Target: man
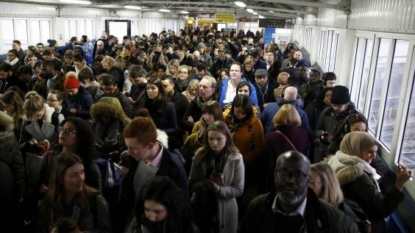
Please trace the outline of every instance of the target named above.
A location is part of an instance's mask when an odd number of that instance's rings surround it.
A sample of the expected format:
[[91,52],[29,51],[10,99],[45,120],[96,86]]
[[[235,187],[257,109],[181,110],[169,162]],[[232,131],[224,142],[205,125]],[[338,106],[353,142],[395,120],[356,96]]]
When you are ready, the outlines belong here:
[[298,232],[302,233],[307,232],[354,233],[359,232],[357,225],[348,217],[338,209],[319,199],[308,186],[309,182],[310,162],[304,155],[296,151],[288,151],[278,156],[274,173],[275,191],[259,196],[252,201],[248,208],[241,227],[241,233],[248,233],[254,232],[269,233],[278,232],[285,233]]
[[275,97],[274,99],[273,91],[275,87],[269,84],[268,81],[268,73],[266,69],[259,69],[255,71],[255,86],[258,102],[261,112],[263,111],[265,106],[270,102],[275,102]]
[[278,75],[281,69],[281,61],[280,61],[277,59],[275,59],[275,53],[273,50],[269,50],[271,51],[266,52],[266,57],[265,55],[267,65],[267,69],[269,74],[269,83],[274,86],[276,87],[278,85],[277,80]]
[[218,50],[218,54],[217,58],[210,69],[210,73],[216,78],[220,77],[219,76],[218,71],[221,69],[230,69],[231,64],[231,60],[226,58],[225,51],[223,50]]
[[[230,68],[230,77],[229,77],[222,81],[221,85],[220,85],[218,90],[219,96],[219,101],[218,101],[222,107],[231,104],[233,100],[237,93],[236,92],[237,85],[242,81],[248,82],[247,81],[246,79],[242,77],[242,65],[239,63],[233,63]],[[250,83],[249,82],[251,92],[249,96],[253,105],[258,105],[258,102],[256,90],[254,86]]]
[[300,127],[307,131],[309,138],[310,139],[314,138],[314,133],[309,125],[307,115],[304,111],[300,106],[298,96],[298,89],[294,86],[287,86],[283,91],[283,97],[274,103],[270,103],[266,106],[261,114],[261,121],[264,127],[264,133],[266,134],[272,131],[273,127],[273,119],[283,104],[291,104],[295,107],[299,114],[301,119],[301,125]]
[[202,63],[199,63],[196,67],[196,72],[192,77],[192,79],[196,79],[200,81],[204,76],[212,76],[209,71],[207,71],[206,65]]
[[301,51],[299,50],[298,50],[294,53],[293,57],[297,59],[298,61],[298,63],[294,66],[297,67],[303,66],[307,67],[310,67],[311,65],[309,61],[304,58],[303,59],[303,55]]
[[121,92],[117,87],[117,80],[113,75],[107,74],[101,74],[100,82],[102,87],[103,93],[97,93],[94,99],[94,103],[98,102],[102,97],[113,97],[118,98],[126,115],[130,118],[133,118],[133,110],[132,101],[128,97],[121,93]]
[[4,93],[8,88],[16,83],[17,79],[17,78],[14,71],[13,70],[12,66],[10,64],[3,62],[4,63],[0,63],[0,95]]
[[44,50],[44,44],[42,43],[37,43],[36,45],[36,49],[38,53],[42,55]]
[[304,66],[300,66],[299,68],[298,66],[298,83],[295,85],[300,88],[303,85],[308,83],[310,79],[309,74],[310,74],[310,70],[309,68]]
[[17,51],[19,60],[23,63],[25,56],[26,56],[22,48],[21,47],[21,42],[18,40],[13,40],[12,46],[12,50],[13,49]]
[[313,95],[315,94],[315,90],[319,84],[323,83],[322,82],[320,78],[320,71],[312,68],[310,72],[310,79],[309,83],[304,84],[300,86],[300,93],[303,98],[305,103],[304,106],[307,106],[307,104],[313,101],[317,97]]
[[193,128],[195,122],[199,121],[202,115],[201,113],[201,109],[203,106],[203,104],[210,100],[214,100],[215,98],[214,94],[216,89],[217,84],[216,80],[212,77],[208,76],[206,76],[201,79],[199,86],[199,95],[191,101],[190,105],[187,111],[184,115],[182,119],[182,123],[185,131],[191,132]]
[[96,53],[94,54],[99,55],[106,55],[107,53],[107,51],[105,49],[105,45],[104,41],[100,40],[98,40],[97,43]]
[[319,162],[331,151],[327,151],[329,144],[333,142],[334,143],[340,141],[344,135],[340,134],[344,125],[345,120],[351,115],[357,113],[357,111],[353,102],[351,102],[349,90],[348,88],[344,86],[339,85],[334,87],[333,88],[331,98],[331,107],[326,108],[321,112],[320,117],[317,123],[315,133],[317,140],[318,146],[316,149],[314,160],[315,162]]
[[143,117],[135,117],[126,127],[123,134],[126,145],[128,149],[127,154],[135,160],[131,162],[128,173],[123,177],[120,192],[118,208],[119,212],[113,214],[117,214],[117,220],[114,229],[124,229],[129,218],[134,208],[134,203],[137,203],[140,194],[144,186],[148,181],[156,176],[169,176],[184,193],[188,198],[188,186],[187,177],[183,165],[178,156],[171,153],[161,141],[166,141],[167,135],[163,132],[159,133],[154,123],[151,118]]
[[[182,120],[181,120],[189,107],[189,103],[186,97],[179,92],[175,90],[175,84],[173,78],[173,76],[169,75],[165,75],[163,76],[162,76],[161,80],[163,87],[168,99],[173,103],[176,111],[177,119],[177,125],[178,123],[180,129],[184,128],[183,127],[182,122]],[[169,145],[171,145],[170,149],[177,149],[182,147],[183,143],[183,131],[179,130],[175,137],[169,137]]]
[[93,73],[92,69],[88,66],[82,55],[78,53],[77,52],[74,56],[74,65],[76,74],[78,75],[80,70],[84,68],[87,69],[88,69]]
[[266,62],[261,59],[260,56],[258,49],[254,49],[253,51],[252,49],[251,55],[253,60],[254,66],[254,70],[261,69],[267,69],[267,65]]
[[45,93],[38,93],[41,94],[46,99],[47,96],[51,90],[58,90],[63,92],[65,91],[64,87],[65,75],[60,71],[61,69],[61,63],[59,63],[49,60],[45,60],[47,61],[44,61],[41,67],[42,72],[41,75],[46,81],[44,85],[45,89]]

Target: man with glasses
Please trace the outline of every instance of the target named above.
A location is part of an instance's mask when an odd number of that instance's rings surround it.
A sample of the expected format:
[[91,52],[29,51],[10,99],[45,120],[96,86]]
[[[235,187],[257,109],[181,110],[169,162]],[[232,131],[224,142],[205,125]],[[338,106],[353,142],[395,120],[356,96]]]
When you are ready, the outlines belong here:
[[358,112],[356,111],[354,103],[350,99],[349,89],[344,86],[340,85],[333,87],[331,98],[331,106],[323,110],[317,123],[315,133],[317,137],[315,141],[318,145],[315,152],[314,162],[318,162],[322,160],[327,154],[327,148],[330,143],[334,140],[333,135],[337,135],[341,136],[336,132],[341,132],[345,120],[351,115]]
[[254,199],[250,204],[245,215],[241,228],[241,233],[256,232],[266,233],[281,232],[329,232],[333,233],[340,232],[346,232],[350,233],[359,232],[356,224],[348,217],[336,208],[331,206],[318,198],[311,189],[308,188],[309,180],[310,163],[307,157],[296,151],[288,151],[278,156],[274,173],[275,191],[262,195]]

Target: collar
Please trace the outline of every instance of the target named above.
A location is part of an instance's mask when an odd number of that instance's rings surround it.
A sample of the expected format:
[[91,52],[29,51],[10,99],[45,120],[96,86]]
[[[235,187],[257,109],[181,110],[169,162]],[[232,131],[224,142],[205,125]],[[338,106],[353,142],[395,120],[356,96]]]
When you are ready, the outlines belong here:
[[286,213],[278,209],[277,200],[278,202],[278,195],[279,197],[278,193],[275,197],[275,198],[272,205],[272,210],[275,214],[279,213],[288,216],[294,216],[299,214],[300,215],[304,218],[305,210],[307,202],[307,197],[305,197],[305,198],[302,202],[298,207],[297,209],[290,213]]
[[157,143],[159,144],[160,148],[160,150],[156,156],[150,163],[146,163],[147,165],[151,165],[151,166],[159,168],[160,167],[163,151],[164,150],[163,145],[158,142]]

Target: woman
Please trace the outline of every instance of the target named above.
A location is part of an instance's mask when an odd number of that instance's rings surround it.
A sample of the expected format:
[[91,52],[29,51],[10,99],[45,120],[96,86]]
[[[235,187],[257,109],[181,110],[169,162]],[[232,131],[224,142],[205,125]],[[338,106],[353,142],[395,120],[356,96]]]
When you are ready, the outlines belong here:
[[300,128],[301,123],[301,119],[295,107],[290,104],[284,104],[278,111],[273,120],[274,130],[265,136],[265,145],[261,160],[265,169],[261,170],[267,172],[266,177],[268,179],[258,179],[266,182],[264,187],[261,187],[261,192],[265,193],[274,188],[273,175],[277,159],[279,155],[287,151],[294,150],[298,151],[306,155],[308,154],[308,149],[309,141],[307,133],[304,129]]
[[197,47],[199,52],[200,52],[200,56],[199,60],[203,62],[206,66],[206,70],[210,70],[211,65],[212,67],[213,61],[209,53],[207,52],[206,51],[206,45],[202,42],[200,42]]
[[364,132],[352,132],[345,135],[340,145],[340,150],[336,152],[335,156],[328,159],[328,163],[336,173],[343,191],[345,197],[357,203],[363,210],[367,214],[368,218],[372,225],[372,229],[374,233],[382,232],[386,232],[386,227],[385,218],[395,211],[400,203],[404,200],[404,195],[402,192],[404,187],[404,183],[412,176],[412,172],[402,165],[397,166],[395,185],[385,195],[381,195],[378,180],[379,176],[374,168],[369,165],[376,155],[378,145],[377,141],[371,134]]
[[187,137],[182,148],[182,154],[185,160],[186,160],[185,167],[187,174],[189,174],[191,166],[192,157],[194,156],[196,151],[202,146],[202,139],[206,129],[212,122],[217,121],[224,121],[222,113],[222,109],[217,101],[210,100],[204,104],[201,110],[202,116],[199,121],[195,123],[192,132],[192,134]]
[[316,97],[316,99],[308,104],[307,105],[304,110],[306,113],[308,117],[309,123],[311,127],[311,129],[315,130],[317,123],[321,113],[326,107],[330,107],[331,105],[331,100],[332,88],[326,88],[321,92],[320,96]]
[[242,157],[232,140],[232,136],[225,123],[220,121],[215,121],[209,125],[203,136],[203,146],[196,152],[190,172],[189,182],[189,186],[193,193],[192,202],[195,208],[195,217],[198,225],[202,232],[211,232],[236,233],[238,225],[238,206],[235,198],[242,195],[244,187],[244,165]]
[[181,93],[186,97],[186,98],[189,102],[189,103],[197,97],[199,93],[199,81],[195,79],[192,79],[189,83],[189,84],[186,90]]
[[316,163],[311,165],[309,176],[310,174],[309,187],[313,190],[317,197],[318,197],[327,203],[341,210],[357,224],[361,233],[366,233],[370,232],[370,223],[367,219],[367,216],[364,214],[362,209],[354,202],[344,198],[340,185],[335,173],[328,164],[324,163]]
[[19,142],[24,151],[34,153],[38,155],[42,155],[45,151],[49,149],[50,141],[55,134],[56,126],[52,124],[52,116],[55,110],[47,105],[44,101],[43,97],[34,91],[31,91],[26,94],[24,103],[23,108],[25,111],[25,117],[22,123],[20,136],[20,140]]
[[188,86],[190,81],[189,77],[189,70],[187,66],[185,65],[183,65],[179,67],[179,68],[176,75],[177,78],[175,84],[176,87],[179,92],[182,92],[186,90]]
[[42,233],[48,233],[52,231],[56,223],[62,218],[71,218],[76,222],[80,231],[85,232],[112,232],[111,226],[110,215],[108,205],[104,198],[99,193],[99,191],[89,186],[85,182],[86,176],[83,163],[80,157],[72,153],[62,153],[55,161],[46,196],[40,203],[38,208],[37,225],[37,232]]
[[246,79],[247,80],[252,83],[255,83],[255,79],[254,74],[255,70],[254,69],[254,63],[251,57],[247,57],[249,58],[246,58],[243,64],[244,68],[243,73]]
[[8,90],[4,94],[1,98],[0,100],[0,104],[3,106],[4,110],[9,116],[13,118],[14,128],[14,134],[16,137],[17,141],[19,141],[20,137],[21,128],[25,114],[25,111],[23,107],[24,103],[20,96],[17,92]]
[[102,93],[102,90],[100,90],[100,85],[95,79],[93,72],[88,68],[83,68],[79,71],[78,75],[78,79],[80,83],[80,85],[84,87],[94,99],[95,97],[98,93]]
[[179,61],[176,59],[172,59],[174,60],[169,61],[168,65],[167,63],[166,75],[171,75],[175,77],[176,78],[177,78],[176,74],[179,67]]
[[156,78],[153,78],[148,81],[146,88],[146,92],[141,95],[135,104],[135,108],[134,113],[136,116],[141,109],[146,108],[149,112],[151,117],[156,125],[158,129],[165,131],[170,137],[176,135],[178,129],[176,112],[173,103],[169,102],[167,98],[163,87],[160,79]]
[[199,232],[198,228],[192,223],[192,211],[190,206],[187,201],[183,192],[168,176],[156,176],[149,181],[145,186],[141,195],[138,201],[138,204],[135,210],[135,217],[134,217],[125,233],[144,233],[148,232],[157,233],[195,233]]
[[95,157],[95,152],[94,148],[95,142],[95,136],[90,124],[81,118],[73,117],[68,117],[59,126],[59,134],[58,145],[56,145],[54,149],[47,152],[43,155],[39,170],[39,181],[40,191],[43,192],[47,190],[47,186],[49,181],[50,173],[53,167],[53,161],[60,156],[61,153],[67,152],[74,153],[81,157],[85,169],[86,179],[86,184],[97,189],[101,189],[101,176],[98,168],[94,161]]
[[64,83],[64,87],[68,95],[67,112],[69,114],[64,117],[75,116],[87,120],[91,118],[90,113],[90,108],[93,103],[93,99],[90,93],[82,86],[81,86],[77,76],[75,72],[70,72],[66,74],[66,78]]
[[107,56],[101,61],[102,67],[102,68],[106,70],[106,73],[113,75],[116,79],[118,81],[116,81],[118,89],[121,91],[123,90],[124,82],[124,74],[122,69],[116,65],[116,60],[113,58],[109,56]]

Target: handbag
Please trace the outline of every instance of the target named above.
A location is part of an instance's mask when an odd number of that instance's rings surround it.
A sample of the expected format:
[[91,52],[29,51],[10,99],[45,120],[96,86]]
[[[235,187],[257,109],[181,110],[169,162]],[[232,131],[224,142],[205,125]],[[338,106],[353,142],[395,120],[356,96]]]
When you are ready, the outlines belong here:
[[278,130],[276,130],[276,132],[282,135],[285,139],[291,146],[295,151],[299,151],[297,149],[291,141],[290,139],[289,141],[289,139],[285,134]]

